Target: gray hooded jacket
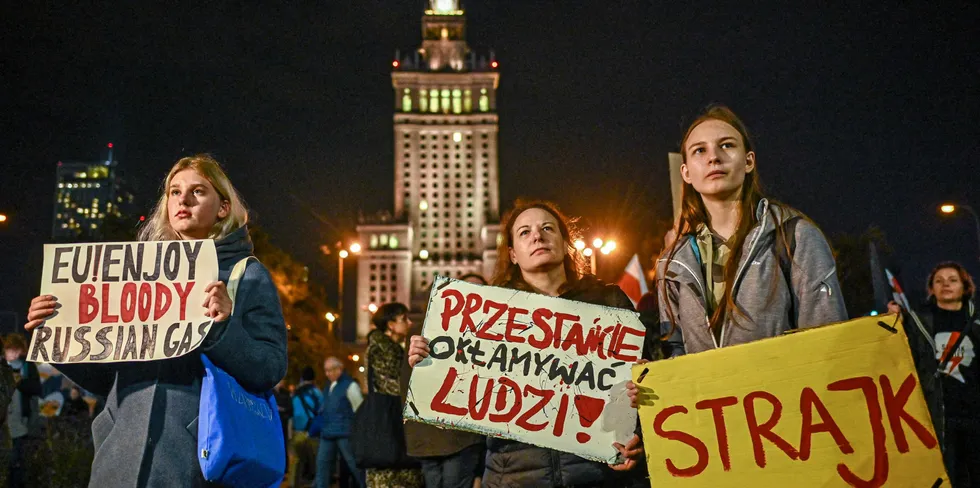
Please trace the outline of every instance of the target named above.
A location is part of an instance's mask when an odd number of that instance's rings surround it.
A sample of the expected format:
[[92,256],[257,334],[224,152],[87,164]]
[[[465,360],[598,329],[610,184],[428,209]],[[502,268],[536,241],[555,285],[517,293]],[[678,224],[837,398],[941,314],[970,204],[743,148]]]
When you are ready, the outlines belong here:
[[[675,243],[676,250],[668,267],[666,253],[657,263],[657,282],[662,332],[667,334],[672,356],[740,344],[779,335],[790,329],[812,327],[847,320],[847,315],[830,246],[819,229],[800,214],[762,199],[757,209],[758,224],[749,233],[743,246],[733,288],[736,306],[746,315],[736,314],[734,323],[730,317],[723,325],[719,340],[711,333],[705,301],[706,289],[700,254],[691,235],[680,236]],[[790,242],[791,256],[777,250],[777,225],[782,225]],[[668,306],[675,319],[676,327],[672,327]]]

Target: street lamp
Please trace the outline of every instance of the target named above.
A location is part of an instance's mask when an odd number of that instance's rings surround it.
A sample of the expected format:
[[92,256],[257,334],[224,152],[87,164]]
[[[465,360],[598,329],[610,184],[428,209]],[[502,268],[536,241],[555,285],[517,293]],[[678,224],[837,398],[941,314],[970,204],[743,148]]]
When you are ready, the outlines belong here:
[[591,274],[595,275],[597,266],[596,260],[598,252],[604,255],[610,254],[616,247],[615,241],[611,240],[605,241],[601,238],[596,237],[592,241],[592,247],[587,247],[586,242],[580,239],[572,243],[576,250],[580,251],[585,257],[589,258]]
[[358,254],[361,250],[360,244],[355,242],[349,246],[350,253],[347,249],[341,249],[338,254],[339,258],[338,271],[338,315],[342,316],[343,314],[344,270],[344,260],[349,257],[350,254]]
[[0,223],[3,223],[7,221],[7,216],[4,214],[0,214]]
[[976,230],[978,241],[978,246],[980,246],[980,218],[974,209],[967,205],[958,205],[950,203],[946,203],[940,206],[940,210],[942,213],[950,215],[954,213],[958,210],[963,210],[972,215],[975,222]]
[[372,314],[373,314],[378,311],[378,306],[376,305],[377,304],[371,303],[367,306],[367,310]]

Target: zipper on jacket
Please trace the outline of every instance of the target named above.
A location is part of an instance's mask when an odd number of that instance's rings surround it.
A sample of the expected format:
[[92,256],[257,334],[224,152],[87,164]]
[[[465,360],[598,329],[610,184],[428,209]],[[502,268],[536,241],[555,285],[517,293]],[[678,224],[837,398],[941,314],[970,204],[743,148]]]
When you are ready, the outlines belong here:
[[[743,258],[743,262],[735,276],[732,288],[732,294],[736,293],[740,281],[744,276],[744,274],[750,262],[752,261],[755,250],[760,238],[764,232],[764,229],[769,216],[768,212],[769,204],[766,199],[763,208],[763,215],[762,220],[756,230],[756,233],[752,240],[748,254]],[[727,319],[722,326],[720,336],[720,342],[715,340],[715,347],[719,348],[724,346],[725,334],[727,330]]]
[[[681,261],[674,259],[670,263],[675,263],[679,265],[689,272],[693,276],[701,294],[702,304],[702,309],[704,312],[705,323],[716,348],[718,347],[717,340],[710,328],[710,318],[707,313],[706,298],[706,290],[702,283],[698,274],[694,272],[691,268]],[[661,259],[657,262],[666,262],[666,259]]]

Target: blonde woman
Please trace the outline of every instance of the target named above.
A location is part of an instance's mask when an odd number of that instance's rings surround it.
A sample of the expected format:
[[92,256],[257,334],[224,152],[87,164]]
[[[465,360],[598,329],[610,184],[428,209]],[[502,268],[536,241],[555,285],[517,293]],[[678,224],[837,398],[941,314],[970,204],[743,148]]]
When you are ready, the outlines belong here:
[[[272,389],[286,372],[286,329],[276,289],[266,268],[258,261],[250,260],[238,289],[234,314],[225,285],[234,264],[253,253],[247,227],[248,214],[241,199],[217,161],[205,154],[179,159],[163,181],[162,192],[150,219],[139,232],[140,240],[214,239],[219,259],[219,280],[206,286],[208,297],[203,305],[215,322],[201,347],[191,354],[171,359],[130,363],[57,365],[59,369],[74,382],[87,390],[107,397],[105,410],[93,420],[92,431],[96,451],[89,486],[101,488],[120,486],[208,486],[202,475],[197,458],[197,420],[203,370],[200,354],[206,353],[211,361],[231,375],[246,389],[257,392]],[[25,328],[29,331],[41,325],[56,310],[57,297],[43,294],[32,301]]]

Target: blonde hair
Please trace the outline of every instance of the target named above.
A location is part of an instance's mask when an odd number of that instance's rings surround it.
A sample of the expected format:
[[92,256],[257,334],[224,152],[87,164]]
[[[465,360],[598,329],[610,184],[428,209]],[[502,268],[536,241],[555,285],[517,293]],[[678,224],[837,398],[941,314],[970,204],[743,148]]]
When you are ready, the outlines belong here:
[[228,202],[229,208],[228,216],[219,218],[207,236],[212,239],[220,239],[248,223],[248,212],[243,201],[219,163],[214,158],[207,154],[199,154],[182,158],[173,165],[162,185],[162,192],[149,218],[139,231],[139,239],[143,241],[168,240],[175,240],[180,238],[170,225],[167,205],[171,180],[179,172],[186,169],[192,169],[209,181],[224,202]]

